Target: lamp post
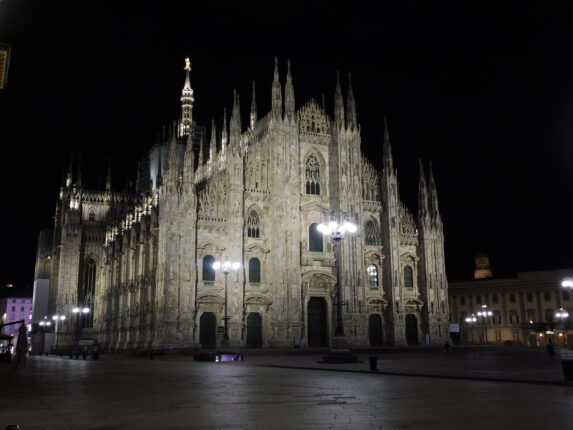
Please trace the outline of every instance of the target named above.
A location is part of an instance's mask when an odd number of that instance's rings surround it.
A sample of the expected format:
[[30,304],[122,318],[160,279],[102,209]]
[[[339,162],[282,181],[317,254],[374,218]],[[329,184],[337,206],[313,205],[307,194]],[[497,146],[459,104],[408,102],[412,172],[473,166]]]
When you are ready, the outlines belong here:
[[55,338],[54,343],[57,349],[58,343],[58,333],[59,329],[58,325],[58,321],[62,321],[63,322],[66,318],[66,316],[64,315],[59,315],[57,314],[52,316],[52,320],[56,321],[55,322],[55,330],[54,328],[55,334]]
[[79,341],[81,334],[81,315],[85,314],[86,315],[90,312],[89,308],[84,306],[84,307],[77,306],[72,309],[72,311],[76,316],[76,341],[75,343],[79,345]]
[[216,261],[213,265],[213,269],[217,270],[221,269],[224,274],[225,278],[224,303],[224,327],[223,344],[227,346],[229,342],[228,329],[228,311],[227,307],[228,287],[228,276],[230,272],[238,270],[240,266],[240,262],[233,262],[226,260],[222,262]]
[[573,289],[573,279],[571,278],[564,278],[561,283],[561,286],[566,289]]
[[470,331],[471,343],[473,343],[473,331],[471,327],[471,324],[476,322],[477,320],[477,319],[474,314],[471,314],[471,315],[465,318],[465,322],[470,326]]
[[346,232],[353,233],[357,231],[357,226],[351,222],[347,221],[340,224],[333,220],[328,223],[320,223],[317,228],[324,236],[329,236],[333,239],[335,246],[336,285],[336,318],[335,339],[341,340],[345,337],[342,314],[341,280],[341,276],[340,274],[342,262],[341,261],[341,242]]
[[483,322],[485,335],[485,342],[488,343],[486,320],[487,315],[488,316],[492,316],[492,311],[487,309],[487,305],[482,305],[482,311],[477,312],[477,315],[482,317],[483,318]]
[[555,317],[557,317],[560,321],[561,336],[563,337],[563,346],[565,346],[565,340],[564,331],[565,333],[564,326],[564,320],[569,317],[569,314],[565,309],[561,308],[555,313]]
[[42,333],[42,339],[40,355],[44,354],[45,342],[45,334],[48,329],[49,331],[49,328],[51,324],[51,322],[47,320],[47,316],[45,316],[43,320],[38,323],[41,329]]

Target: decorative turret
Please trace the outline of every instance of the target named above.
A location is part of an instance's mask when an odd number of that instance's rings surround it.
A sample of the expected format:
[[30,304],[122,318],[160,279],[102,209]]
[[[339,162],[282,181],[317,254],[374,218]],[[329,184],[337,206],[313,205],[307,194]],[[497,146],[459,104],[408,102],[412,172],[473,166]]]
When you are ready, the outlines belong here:
[[250,130],[254,130],[255,125],[257,121],[257,108],[256,104],[255,87],[255,82],[253,79],[252,98],[250,113],[249,124]]
[[221,151],[223,155],[226,151],[226,148],[228,144],[228,134],[227,123],[226,108],[224,108],[223,120],[223,124],[221,140],[222,146]]
[[294,90],[292,82],[292,77],[290,69],[290,59],[287,62],[287,75],[285,89],[285,118],[289,121],[294,121],[295,117],[295,105]]
[[142,192],[142,180],[141,163],[142,162],[138,161],[137,166],[137,173],[135,185],[135,190],[138,194]]
[[349,84],[347,98],[346,111],[347,127],[352,130],[355,130],[357,127],[357,119],[356,106],[351,80],[351,75],[349,72],[348,76],[348,80]]
[[279,79],[278,64],[278,60],[275,56],[275,62],[274,77],[272,85],[272,113],[275,118],[282,118],[282,88]]
[[193,93],[190,82],[190,76],[191,66],[190,59],[186,57],[185,61],[185,65],[184,69],[186,73],[185,83],[182,92],[181,100],[182,104],[182,115],[180,124],[179,129],[179,135],[186,135],[190,134],[192,125],[192,109],[194,100]]
[[345,120],[344,119],[344,106],[341,88],[339,76],[339,72],[337,70],[337,75],[336,88],[334,100],[334,111],[335,121],[336,125],[340,128],[344,127]]

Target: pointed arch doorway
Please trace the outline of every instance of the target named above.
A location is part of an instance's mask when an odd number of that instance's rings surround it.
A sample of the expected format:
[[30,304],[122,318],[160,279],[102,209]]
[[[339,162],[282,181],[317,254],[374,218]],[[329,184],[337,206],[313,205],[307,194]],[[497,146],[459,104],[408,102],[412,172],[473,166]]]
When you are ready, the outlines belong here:
[[321,297],[311,297],[308,303],[307,309],[308,323],[308,347],[328,347],[327,326],[327,311],[326,300]]
[[258,313],[253,312],[248,314],[247,321],[247,347],[252,348],[261,348],[263,343],[262,340],[262,316]]

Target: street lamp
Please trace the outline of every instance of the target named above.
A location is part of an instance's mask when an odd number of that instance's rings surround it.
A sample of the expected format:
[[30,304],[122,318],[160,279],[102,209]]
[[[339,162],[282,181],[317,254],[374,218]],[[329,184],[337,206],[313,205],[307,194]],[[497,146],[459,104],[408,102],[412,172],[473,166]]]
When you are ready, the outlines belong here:
[[42,341],[40,355],[44,354],[45,342],[45,335],[46,331],[48,331],[51,324],[51,322],[47,320],[47,316],[45,316],[43,320],[38,323],[41,329],[42,333]]
[[573,289],[573,279],[571,278],[564,278],[561,283],[561,286],[564,288],[569,289]]
[[487,309],[487,305],[482,305],[482,311],[477,312],[477,315],[482,317],[483,319],[484,328],[485,336],[485,342],[488,343],[487,331],[486,322],[486,318],[487,316],[491,316],[493,315],[492,311],[491,311]]
[[55,322],[55,339],[54,343],[57,349],[58,343],[58,332],[59,330],[58,325],[58,321],[62,321],[63,322],[66,318],[66,316],[64,315],[57,315],[57,314],[52,316],[52,320],[56,321]]
[[465,322],[469,324],[470,326],[470,331],[471,343],[473,343],[473,331],[471,328],[471,324],[476,322],[477,320],[477,319],[474,314],[471,314],[471,315],[465,318]]
[[224,318],[223,316],[224,323],[224,327],[223,344],[226,345],[229,343],[228,328],[228,319],[229,319],[227,311],[228,281],[228,276],[230,272],[238,270],[240,266],[240,262],[233,262],[226,260],[222,262],[217,261],[213,263],[213,269],[217,270],[221,269],[225,276],[224,306]]
[[357,230],[357,226],[351,222],[345,221],[341,224],[340,224],[333,220],[328,223],[320,223],[316,228],[325,236],[329,236],[333,239],[335,246],[336,283],[336,308],[337,316],[336,321],[335,338],[342,339],[345,337],[342,314],[341,280],[341,276],[340,274],[342,262],[341,261],[341,241],[346,232],[351,233],[355,233]]
[[565,338],[563,334],[565,330],[564,329],[564,320],[568,318],[569,314],[565,309],[561,308],[555,313],[555,317],[559,319],[560,321],[561,336],[563,337],[563,347],[565,344]]

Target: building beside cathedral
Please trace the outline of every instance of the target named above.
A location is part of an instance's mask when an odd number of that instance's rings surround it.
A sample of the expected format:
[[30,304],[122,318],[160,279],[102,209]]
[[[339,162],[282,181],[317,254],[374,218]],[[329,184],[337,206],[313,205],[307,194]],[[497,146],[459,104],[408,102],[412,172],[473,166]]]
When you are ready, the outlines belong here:
[[[418,217],[414,216],[400,200],[388,129],[381,138],[381,158],[370,163],[361,152],[361,137],[351,82],[344,102],[340,81],[336,85],[333,117],[311,98],[295,110],[295,93],[289,65],[284,86],[276,62],[272,87],[272,110],[262,117],[257,111],[254,84],[247,130],[241,125],[239,96],[235,94],[228,128],[225,114],[222,129],[203,127],[193,120],[194,97],[190,81],[190,62],[186,60],[181,117],[141,163],[133,192],[113,192],[109,172],[105,190],[87,190],[82,186],[80,173],[73,175],[72,163],[56,206],[49,313],[69,316],[58,328],[58,347],[93,338],[104,349],[215,347],[223,322],[225,298],[225,276],[212,268],[215,261],[229,259],[242,263],[239,270],[228,275],[228,320],[230,344],[236,347],[309,347],[330,346],[335,326],[336,263],[332,241],[317,230],[317,225],[330,219],[352,220],[359,229],[343,238],[341,248],[341,274],[342,316],[348,345],[401,345],[427,343],[442,344],[448,337],[449,319],[447,278],[445,271],[443,231],[433,173],[420,168]],[[87,311],[71,312],[76,307]]]

